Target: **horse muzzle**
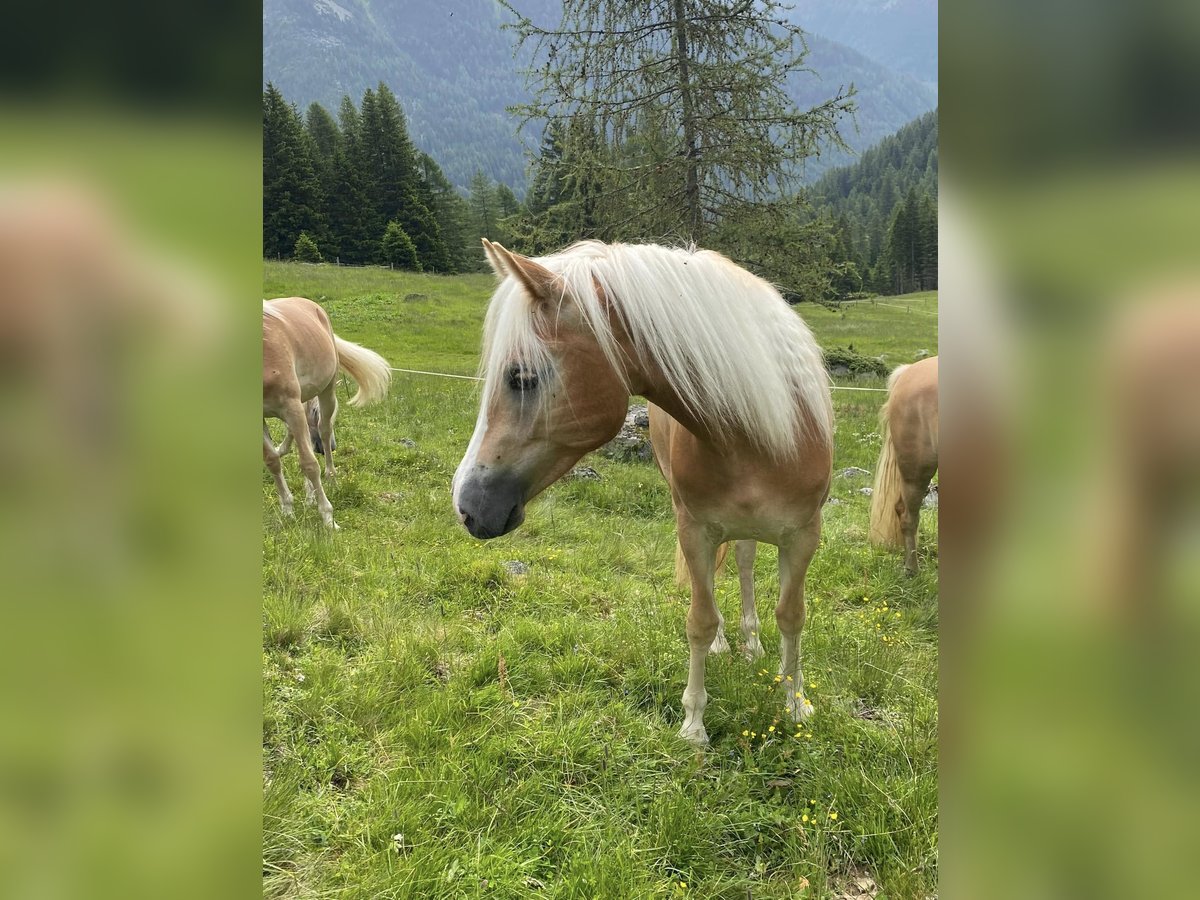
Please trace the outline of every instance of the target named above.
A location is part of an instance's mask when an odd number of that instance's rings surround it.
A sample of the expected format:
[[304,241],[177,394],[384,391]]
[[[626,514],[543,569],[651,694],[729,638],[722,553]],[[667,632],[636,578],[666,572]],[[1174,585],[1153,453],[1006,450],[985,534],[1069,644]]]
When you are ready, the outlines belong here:
[[463,525],[473,537],[486,540],[504,535],[518,528],[524,521],[524,485],[514,475],[486,472],[478,472],[464,478],[457,492],[456,511]]

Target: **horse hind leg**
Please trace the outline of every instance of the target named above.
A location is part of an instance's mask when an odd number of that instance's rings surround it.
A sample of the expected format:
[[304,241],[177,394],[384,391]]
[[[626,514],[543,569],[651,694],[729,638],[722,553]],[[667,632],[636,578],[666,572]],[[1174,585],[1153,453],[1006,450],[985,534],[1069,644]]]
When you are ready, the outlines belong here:
[[[725,629],[725,622],[718,603],[717,608],[718,623],[717,631],[709,651],[711,653],[723,653],[728,652],[730,648]],[[727,557],[729,542],[721,544],[717,549],[714,567],[714,583],[716,577],[715,573],[720,571]]]
[[735,555],[738,570],[741,601],[741,632],[747,655],[751,661],[761,658],[764,652],[760,637],[761,627],[755,603],[754,574],[754,564],[758,542],[750,540],[736,542]]
[[338,409],[338,402],[335,389],[335,383],[331,383],[318,397],[320,414],[319,425],[319,431],[325,458],[325,476],[332,480],[336,475],[333,459],[333,453],[335,446],[333,428]]
[[279,451],[275,448],[266,423],[264,420],[263,454],[264,462],[274,478],[283,514],[289,517],[293,515],[293,498],[283,474]]
[[786,706],[794,722],[800,722],[813,713],[813,706],[804,693],[804,682],[800,656],[800,638],[806,615],[804,591],[804,581],[808,567],[819,543],[820,529],[819,512],[810,524],[790,542],[779,545],[780,582],[780,599],[776,609],[776,620],[780,632],[781,646],[780,681],[785,692]]
[[292,433],[300,461],[300,467],[306,479],[308,492],[315,500],[325,526],[335,530],[339,527],[334,523],[331,504],[326,495],[321,483],[320,467],[316,459],[309,439],[307,419],[304,408],[297,398],[287,404],[284,415],[286,424]]

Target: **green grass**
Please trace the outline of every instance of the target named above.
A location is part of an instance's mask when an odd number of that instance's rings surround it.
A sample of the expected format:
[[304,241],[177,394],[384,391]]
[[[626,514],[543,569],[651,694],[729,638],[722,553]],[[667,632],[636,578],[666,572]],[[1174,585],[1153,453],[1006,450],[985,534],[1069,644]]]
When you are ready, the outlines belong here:
[[[477,396],[470,382],[397,374],[388,401],[363,411],[344,407],[338,422],[338,482],[328,490],[341,531],[326,535],[313,508],[298,506],[296,521],[282,519],[271,481],[264,470],[264,885],[272,897],[827,897],[850,872],[868,871],[888,898],[924,897],[937,891],[937,640],[936,521],[924,516],[922,573],[906,580],[899,557],[869,548],[865,479],[835,479],[821,547],[811,567],[803,658],[816,713],[798,739],[785,724],[771,673],[778,664],[778,637],[771,614],[778,585],[775,548],[761,548],[756,577],[768,657],[753,666],[738,653],[710,658],[706,720],[712,748],[699,754],[677,738],[686,670],[685,597],[672,576],[674,537],[668,489],[653,465],[588,458],[602,481],[562,481],[531,506],[524,528],[495,542],[474,542],[452,515],[448,485],[475,423]],[[325,304],[340,334],[378,350],[398,367],[472,373],[492,278],[415,276],[379,270],[267,263],[263,296],[307,295]],[[801,307],[820,339],[907,362],[920,347],[936,353],[936,317],[864,303],[840,313]],[[837,391],[837,470],[853,465],[873,470],[879,446],[875,420],[883,394]],[[726,617],[736,624],[737,584],[730,567],[717,584]],[[301,484],[293,453],[285,468],[296,491]],[[510,576],[504,562],[526,562],[528,575]],[[936,296],[912,305],[936,313]]]

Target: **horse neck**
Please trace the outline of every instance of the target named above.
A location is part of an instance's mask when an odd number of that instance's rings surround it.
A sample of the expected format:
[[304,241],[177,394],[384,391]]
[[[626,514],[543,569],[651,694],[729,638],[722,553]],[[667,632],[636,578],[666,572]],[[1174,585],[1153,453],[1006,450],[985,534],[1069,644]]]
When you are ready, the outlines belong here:
[[657,365],[651,360],[640,360],[622,337],[620,341],[625,357],[628,361],[626,374],[631,394],[643,396],[650,402],[664,411],[695,435],[703,440],[717,442],[716,437],[706,422],[691,411]]

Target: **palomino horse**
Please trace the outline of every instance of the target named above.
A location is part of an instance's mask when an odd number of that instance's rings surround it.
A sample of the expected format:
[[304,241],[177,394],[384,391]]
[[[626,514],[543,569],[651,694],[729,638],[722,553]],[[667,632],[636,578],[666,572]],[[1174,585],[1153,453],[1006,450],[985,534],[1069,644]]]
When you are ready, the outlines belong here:
[[775,613],[782,641],[782,675],[789,711],[799,721],[813,709],[804,695],[798,640],[805,617],[803,579],[819,540],[821,509],[831,479],[832,407],[821,353],[808,329],[769,284],[713,252],[585,242],[536,261],[483,241],[500,283],[487,312],[481,369],[484,385],[478,423],[454,478],[453,499],[460,520],[475,538],[494,538],[521,525],[526,503],[564,474],[580,457],[614,437],[623,423],[631,393],[653,402],[657,455],[672,491],[680,544],[691,579],[692,599],[687,621],[690,661],[681,734],[692,743],[705,744],[705,662],[720,625],[713,589],[717,547],[739,538],[768,541],[780,546],[781,596]]
[[[321,420],[319,398],[314,397],[305,404],[305,410],[310,438],[315,453],[321,456],[324,452],[324,445],[322,441],[320,428]],[[281,458],[290,452],[293,442],[291,432],[286,430],[284,438],[276,451]],[[330,450],[337,451],[336,435],[331,433]]]
[[920,508],[931,480],[938,467],[938,362],[936,356],[894,369],[888,380],[888,398],[880,414],[883,445],[877,465],[870,511],[869,537],[873,545],[897,548],[903,545],[905,552],[905,567],[909,574],[915,574],[917,567],[917,536]]
[[[315,499],[325,525],[336,530],[331,505],[322,487],[319,465],[313,452],[305,404],[316,398],[319,408],[319,434],[324,449],[326,478],[334,478],[332,429],[338,406],[335,390],[337,371],[342,368],[358,383],[358,390],[349,403],[354,406],[366,405],[385,396],[392,376],[387,363],[379,354],[335,336],[326,312],[311,300],[296,297],[263,302],[263,454],[266,465],[273,474],[284,515],[292,515],[293,501],[282,472],[281,452],[287,452],[290,439],[295,442],[309,498]],[[273,445],[266,421],[269,416],[284,420],[289,436],[278,449]]]

